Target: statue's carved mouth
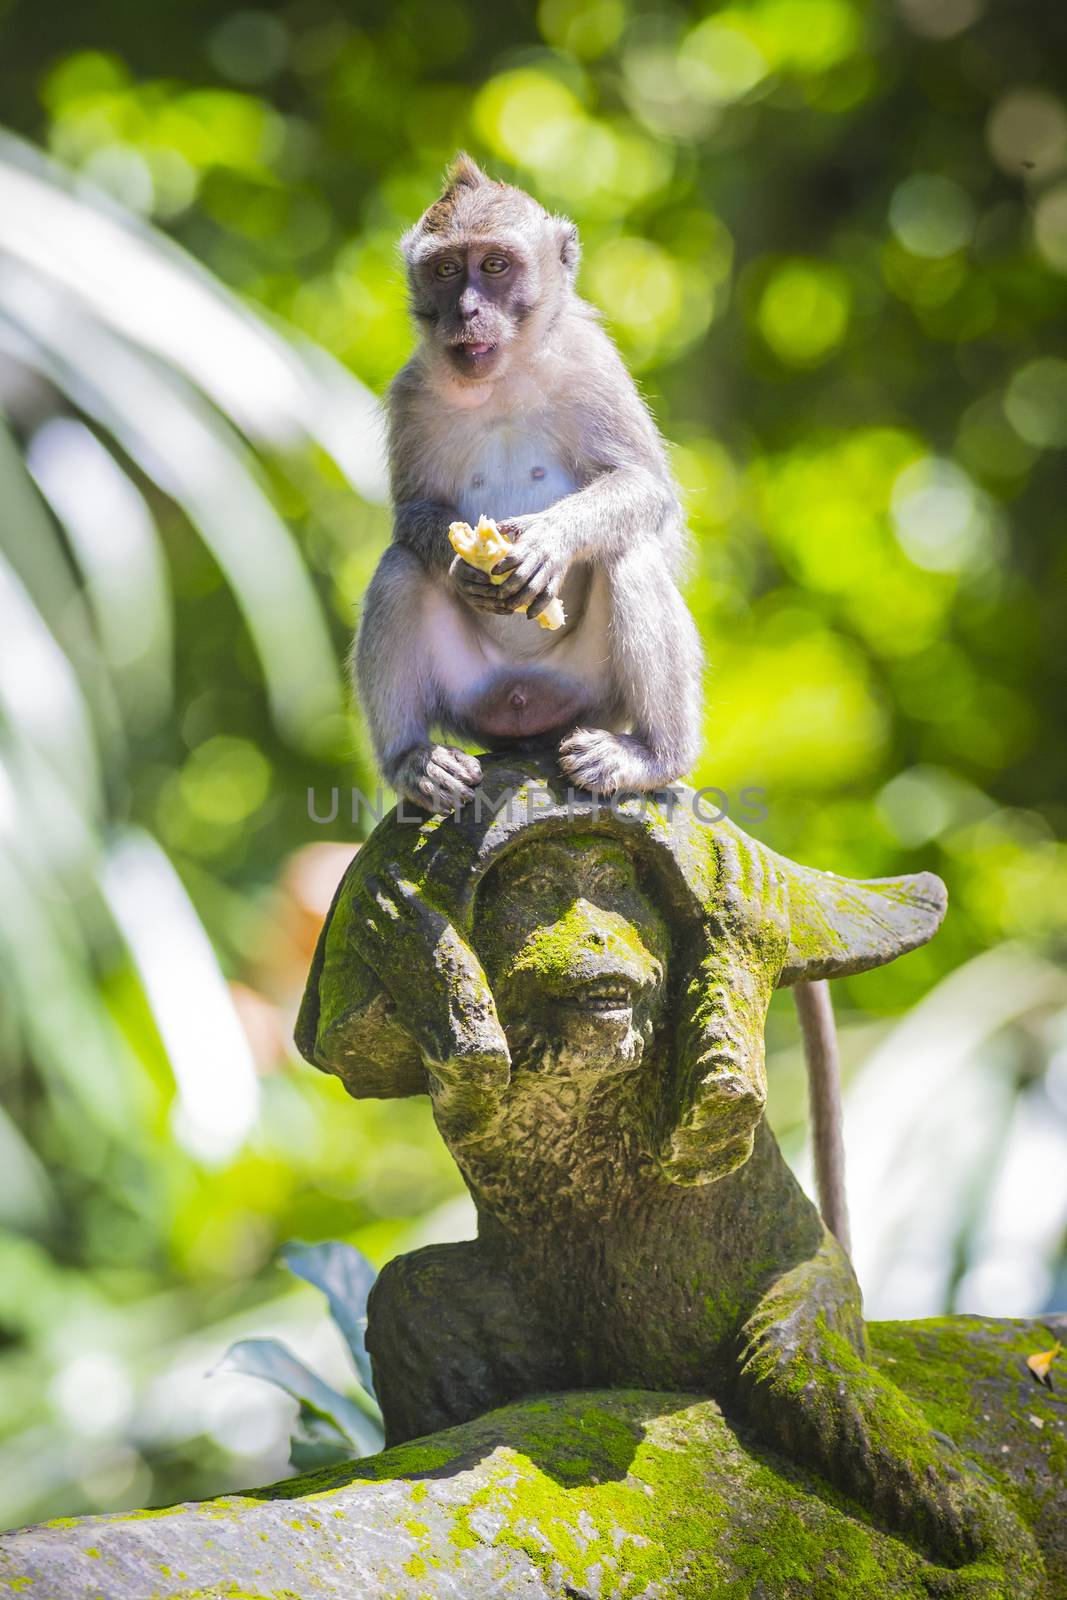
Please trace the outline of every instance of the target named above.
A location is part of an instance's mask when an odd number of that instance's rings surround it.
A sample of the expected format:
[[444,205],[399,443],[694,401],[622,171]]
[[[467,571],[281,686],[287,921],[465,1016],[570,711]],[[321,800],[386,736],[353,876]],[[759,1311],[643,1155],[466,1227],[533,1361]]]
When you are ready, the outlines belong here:
[[561,1004],[578,1009],[587,1014],[615,1017],[633,1010],[633,991],[630,984],[616,980],[593,980],[568,995],[561,997]]

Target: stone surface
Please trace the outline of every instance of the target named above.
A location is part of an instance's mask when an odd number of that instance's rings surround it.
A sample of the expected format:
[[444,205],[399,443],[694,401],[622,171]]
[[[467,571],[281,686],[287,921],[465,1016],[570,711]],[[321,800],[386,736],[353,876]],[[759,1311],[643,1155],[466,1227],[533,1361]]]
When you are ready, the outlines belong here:
[[[930,1594],[1016,1600],[1012,1580],[948,1571],[879,1527],[862,1508],[726,1422],[713,1400],[622,1390],[534,1398],[422,1441],[401,1445],[373,1458],[238,1496],[160,1511],[61,1522],[0,1537],[0,1592],[32,1600],[544,1600],[654,1600],[926,1600]],[[1043,1552],[1048,1600],[1067,1596],[1067,1400],[1037,1385],[1025,1371],[1025,1355],[1046,1345],[1065,1324],[948,1319],[871,1327],[872,1364],[913,1398],[933,1428],[955,1440],[962,1461],[979,1465],[1035,1531]]]

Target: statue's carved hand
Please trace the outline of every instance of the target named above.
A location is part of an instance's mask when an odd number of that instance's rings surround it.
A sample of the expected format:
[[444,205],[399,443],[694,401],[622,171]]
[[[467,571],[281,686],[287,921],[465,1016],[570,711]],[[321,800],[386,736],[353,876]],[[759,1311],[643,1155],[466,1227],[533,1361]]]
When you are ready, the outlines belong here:
[[693,1100],[670,1133],[661,1152],[661,1169],[670,1182],[682,1185],[702,1184],[726,1176],[747,1160],[752,1150],[753,1137],[764,1112],[766,1096],[761,1084],[734,1070],[724,1070],[719,1062],[713,1060],[706,1063],[707,1070],[701,1078]]
[[362,952],[395,1002],[425,1058],[432,1078],[442,1090],[454,1089],[461,1096],[499,1093],[510,1080],[510,1055],[486,975],[478,959],[445,914],[436,908],[391,862],[377,873],[367,874],[360,886],[360,907],[364,948]]
[[569,564],[559,529],[554,526],[550,513],[539,513],[512,519],[500,524],[500,532],[517,545],[515,551],[501,560],[493,569],[494,578],[506,574],[503,582],[495,586],[506,611],[525,609],[528,618],[536,618],[550,601],[558,597]]

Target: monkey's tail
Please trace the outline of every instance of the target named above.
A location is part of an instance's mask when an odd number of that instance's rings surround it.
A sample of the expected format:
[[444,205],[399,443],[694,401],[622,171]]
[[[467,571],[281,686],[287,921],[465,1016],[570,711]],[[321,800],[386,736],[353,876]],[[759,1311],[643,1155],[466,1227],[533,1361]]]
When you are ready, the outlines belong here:
[[851,1239],[845,1180],[845,1162],[840,1071],[836,1029],[829,985],[826,980],[795,983],[794,996],[802,1031],[808,1079],[816,1188],[822,1219],[847,1254],[851,1256]]

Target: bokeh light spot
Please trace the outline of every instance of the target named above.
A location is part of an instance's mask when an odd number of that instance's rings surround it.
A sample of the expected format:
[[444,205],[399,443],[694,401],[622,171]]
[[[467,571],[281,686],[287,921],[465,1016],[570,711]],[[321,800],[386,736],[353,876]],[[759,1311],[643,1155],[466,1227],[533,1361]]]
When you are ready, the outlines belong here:
[[793,259],[785,262],[775,270],[763,289],[755,316],[762,337],[777,357],[785,364],[800,367],[817,365],[828,358],[844,339],[850,315],[851,293],[847,279],[842,271],[833,265],[812,260]]
[[1061,183],[1042,195],[1036,206],[1033,225],[1035,243],[1048,264],[1061,273],[1067,273],[1067,184]]
[[895,480],[891,498],[891,513],[895,534],[902,549],[916,565],[930,572],[954,572],[986,554],[989,542],[989,516],[981,493],[958,463],[929,455],[905,467]]
[[913,31],[922,36],[935,39],[948,39],[962,32],[978,19],[984,8],[983,0],[897,0],[898,8]]
[[594,298],[611,320],[627,331],[655,335],[668,329],[677,320],[682,304],[682,286],[680,273],[674,261],[666,252],[650,241],[633,238],[623,238],[611,241],[599,249],[591,260],[589,274]]
[[222,826],[243,821],[260,807],[270,791],[271,766],[259,750],[248,740],[226,736],[218,736],[207,740],[193,751],[182,771],[180,783],[181,796],[189,810],[201,821]]
[[489,146],[500,154],[516,162],[535,169],[553,165],[567,158],[569,141],[582,131],[586,113],[571,89],[546,74],[532,69],[519,69],[492,78],[477,95],[473,113],[475,125]]
[[1060,171],[1067,163],[1067,109],[1058,97],[1043,88],[1020,88],[1008,92],[994,106],[987,125],[987,141],[993,158],[1004,171],[1014,176],[1041,179]]
[[277,75],[286,61],[289,44],[288,30],[278,18],[264,11],[249,9],[233,13],[214,29],[208,41],[208,54],[214,66],[224,75],[235,82],[252,85],[265,83]]
[[849,0],[764,0],[753,9],[759,39],[765,53],[773,66],[803,74],[823,73],[845,60],[854,52],[860,42],[860,23],[858,11]]
[[583,59],[595,58],[614,45],[622,33],[626,20],[626,8],[621,0],[541,0],[538,10],[538,24],[544,38],[550,43]]
[[899,242],[914,255],[935,259],[948,257],[964,247],[972,237],[975,223],[974,207],[967,193],[952,180],[936,174],[915,174],[899,185],[892,196],[889,212],[890,225]]
[[678,53],[678,71],[686,91],[716,106],[732,103],[751,91],[767,74],[768,64],[761,50],[746,28],[744,20],[731,13],[720,13],[702,21],[686,35]]
[[1013,427],[1023,440],[1038,448],[1067,446],[1067,361],[1054,357],[1044,357],[1024,366],[1013,376],[1005,398],[1005,412]]

